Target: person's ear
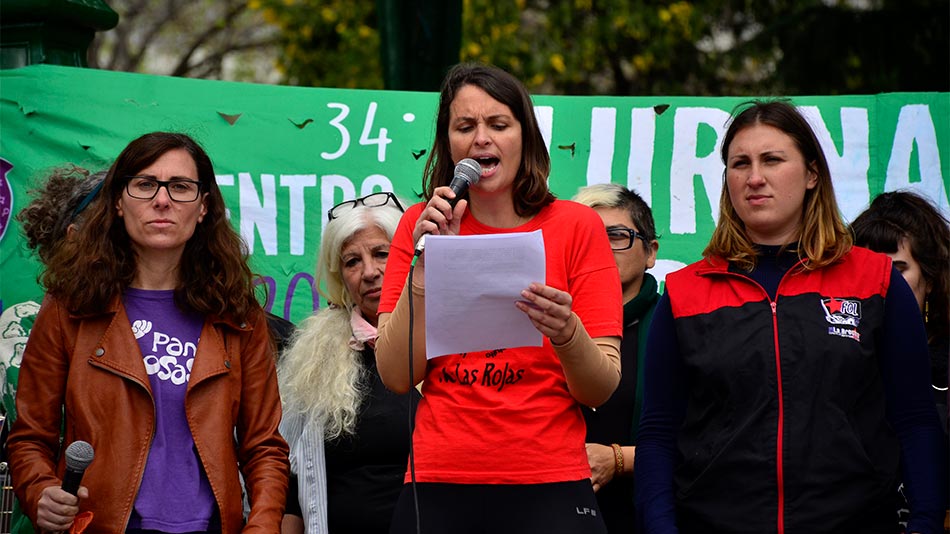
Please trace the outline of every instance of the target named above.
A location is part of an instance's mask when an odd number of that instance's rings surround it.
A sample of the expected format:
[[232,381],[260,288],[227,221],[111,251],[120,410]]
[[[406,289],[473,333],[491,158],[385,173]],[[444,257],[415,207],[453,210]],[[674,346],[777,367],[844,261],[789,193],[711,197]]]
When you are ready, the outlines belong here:
[[653,268],[656,263],[659,244],[657,240],[653,238],[647,245],[647,256],[645,264],[647,269]]
[[204,193],[201,198],[201,209],[198,218],[198,223],[202,222],[204,217],[207,213],[207,197],[209,193]]
[[807,179],[806,184],[806,189],[814,189],[818,182],[818,175],[815,170],[814,162],[813,162],[807,166],[806,171],[806,175]]

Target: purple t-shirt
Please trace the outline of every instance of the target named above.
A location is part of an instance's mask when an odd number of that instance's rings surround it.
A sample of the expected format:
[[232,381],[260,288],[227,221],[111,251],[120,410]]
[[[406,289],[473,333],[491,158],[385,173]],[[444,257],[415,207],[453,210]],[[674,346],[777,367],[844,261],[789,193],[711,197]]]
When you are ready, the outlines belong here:
[[155,406],[156,425],[142,481],[137,494],[128,528],[156,530],[171,533],[181,533],[207,530],[216,510],[213,494],[197,453],[185,413],[185,395],[204,320],[200,314],[184,312],[174,304],[174,290],[147,290],[128,288],[124,294],[124,305],[142,354],[149,379]]

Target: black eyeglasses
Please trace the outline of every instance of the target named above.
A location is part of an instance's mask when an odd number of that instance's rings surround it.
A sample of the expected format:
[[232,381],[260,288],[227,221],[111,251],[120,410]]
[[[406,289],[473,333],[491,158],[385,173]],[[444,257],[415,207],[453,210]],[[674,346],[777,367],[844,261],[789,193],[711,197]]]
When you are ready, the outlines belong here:
[[329,222],[345,214],[344,213],[361,205],[371,208],[385,206],[391,201],[401,212],[405,211],[394,194],[390,192],[377,192],[360,198],[344,201],[333,206],[327,213]]
[[202,184],[198,181],[179,179],[167,181],[161,181],[149,176],[130,176],[126,186],[127,193],[133,198],[143,200],[152,200],[163,186],[166,190],[170,199],[177,202],[192,202],[198,199]]
[[607,228],[607,233],[612,251],[620,251],[630,249],[633,245],[636,239],[641,239],[648,244],[650,240],[642,234],[630,228],[618,227]]

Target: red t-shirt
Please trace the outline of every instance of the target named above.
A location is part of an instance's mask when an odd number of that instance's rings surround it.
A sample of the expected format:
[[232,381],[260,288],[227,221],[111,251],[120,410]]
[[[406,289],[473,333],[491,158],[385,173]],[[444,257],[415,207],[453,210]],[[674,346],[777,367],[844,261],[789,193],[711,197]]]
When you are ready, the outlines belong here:
[[[542,347],[525,347],[443,356],[428,361],[422,399],[417,410],[414,438],[416,481],[474,484],[527,484],[580,480],[591,476],[585,448],[586,429],[580,406],[569,393],[562,366],[547,337]],[[569,201],[554,201],[523,226],[504,230],[481,224],[467,211],[461,222],[460,235],[472,235],[542,231],[545,247],[547,285],[569,292],[573,299],[572,308],[592,338],[622,335],[622,309],[619,276],[600,217],[588,207]],[[413,249],[412,230],[425,204],[412,205],[403,217],[392,242],[379,312],[392,312],[405,285]],[[448,296],[426,294],[428,298],[452,298]]]

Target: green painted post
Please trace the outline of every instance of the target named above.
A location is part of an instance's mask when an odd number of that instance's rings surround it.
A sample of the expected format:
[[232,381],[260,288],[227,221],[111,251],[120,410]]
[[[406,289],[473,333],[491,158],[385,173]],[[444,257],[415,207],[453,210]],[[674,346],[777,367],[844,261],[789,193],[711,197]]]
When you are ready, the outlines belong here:
[[41,63],[82,67],[87,66],[87,49],[96,32],[108,30],[116,26],[119,18],[117,13],[101,0],[1,0],[0,5],[0,68],[7,69]]
[[462,0],[377,0],[377,8],[380,34],[381,60],[386,88],[396,90],[437,91],[447,69],[460,60]]

